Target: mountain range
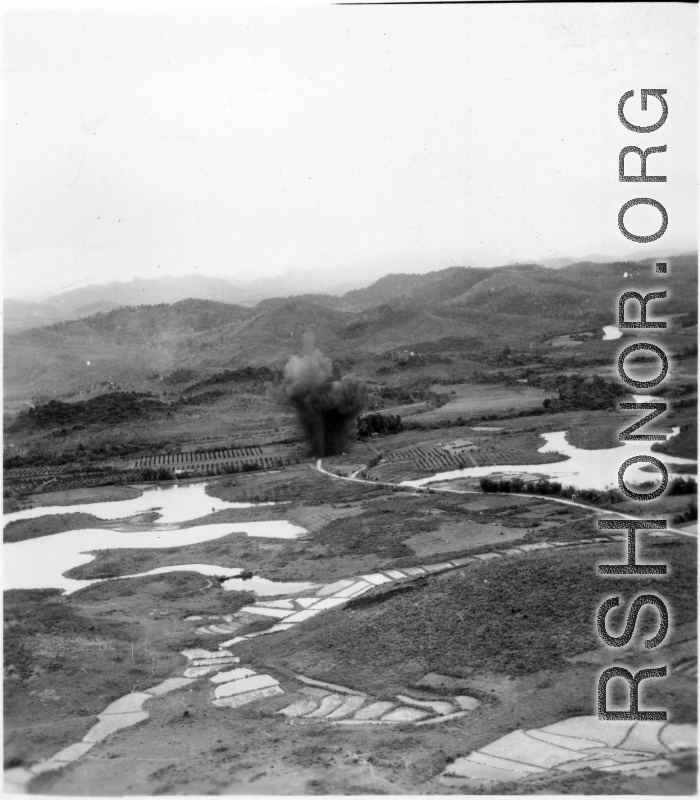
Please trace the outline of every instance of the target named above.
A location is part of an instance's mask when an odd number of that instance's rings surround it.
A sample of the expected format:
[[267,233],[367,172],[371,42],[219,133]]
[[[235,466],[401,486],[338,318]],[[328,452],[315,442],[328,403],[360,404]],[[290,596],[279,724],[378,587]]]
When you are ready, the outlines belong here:
[[[78,319],[122,306],[136,306],[178,302],[187,299],[198,299],[252,306],[264,299],[320,293],[340,297],[351,291],[368,287],[387,274],[417,275],[429,273],[437,262],[403,256],[387,260],[359,262],[330,269],[289,270],[280,275],[256,278],[245,283],[238,281],[195,274],[178,277],[164,276],[153,279],[134,278],[130,280],[84,286],[30,301],[5,297],[3,308],[5,333],[11,333],[73,319]],[[609,263],[615,260],[599,254],[592,254],[582,259],[563,257],[532,261],[550,269],[560,269],[581,262]],[[646,254],[636,254],[626,260],[649,258]]]
[[[506,346],[521,348],[529,341],[540,341],[564,333],[597,329],[614,321],[615,299],[625,290],[652,291],[659,286],[652,259],[644,262],[576,263],[555,270],[535,264],[510,265],[496,268],[454,267],[422,274],[395,274],[384,276],[369,286],[336,295],[329,293],[264,299],[253,306],[196,297],[148,305],[133,304],[114,308],[79,305],[79,318],[4,334],[4,381],[6,401],[28,401],[35,397],[85,395],[99,390],[101,386],[141,389],[147,381],[185,367],[199,374],[247,365],[284,366],[290,355],[318,346],[331,356],[349,361],[375,356],[389,349],[407,349],[457,339],[481,350]],[[697,253],[674,258],[662,285],[670,291],[668,301],[654,300],[653,315],[696,312],[697,282]]]

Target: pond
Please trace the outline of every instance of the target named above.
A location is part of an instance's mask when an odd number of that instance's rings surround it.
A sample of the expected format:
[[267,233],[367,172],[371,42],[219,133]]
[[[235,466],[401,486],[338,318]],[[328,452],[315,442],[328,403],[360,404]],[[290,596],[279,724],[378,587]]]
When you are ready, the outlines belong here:
[[[651,452],[652,442],[625,442],[619,447],[596,450],[586,450],[578,448],[567,442],[567,431],[541,434],[546,443],[537,451],[543,453],[559,453],[569,457],[564,461],[545,464],[521,465],[500,465],[470,468],[440,473],[426,478],[404,482],[400,485],[419,487],[435,482],[467,477],[481,477],[496,473],[509,475],[526,474],[545,477],[579,489],[590,489],[603,490],[617,486],[617,472],[622,463],[633,456],[650,455],[659,459],[666,465],[670,479],[674,474],[671,467],[675,464],[696,464],[693,460]],[[629,487],[654,480],[657,473],[644,472],[641,468],[647,465],[632,464],[625,472],[625,481]],[[676,436],[680,429],[676,426],[671,433]],[[636,397],[638,402],[642,402],[642,397]]]
[[[125,500],[42,507],[37,507],[7,514],[3,518],[5,524],[17,520],[33,518],[51,514],[82,513],[91,514],[103,520],[123,519],[137,514],[155,510],[160,514],[158,523],[182,522],[199,518],[213,512],[227,509],[252,507],[253,503],[232,503],[206,494],[206,483],[193,483],[186,485],[176,485],[165,487],[157,487],[146,489],[140,496]],[[261,505],[273,505],[269,503]]]
[[[223,590],[249,591],[261,596],[269,596],[284,595],[296,592],[307,591],[316,584],[297,582],[278,582],[257,576],[242,578],[236,577],[244,570],[201,564],[185,564],[158,568],[142,573],[124,576],[124,579],[129,578],[148,576],[180,571],[191,572],[196,572],[204,576],[218,577],[223,576],[229,578],[221,583]],[[82,588],[87,582],[80,582]]]
[[[238,531],[253,537],[294,538],[306,533],[305,529],[283,520],[240,523],[227,523],[197,526],[183,529],[159,529],[154,525],[144,525],[143,529],[133,532],[114,531],[100,528],[70,531],[3,545],[4,561],[4,589],[28,589],[59,588],[70,594],[96,581],[78,580],[65,577],[64,573],[78,566],[88,563],[95,558],[90,551],[126,548],[161,548],[182,547],[216,539]],[[214,571],[201,574],[234,574],[221,567],[206,565]],[[181,565],[161,568],[161,572],[180,570]]]
[[[100,528],[74,530],[3,545],[4,565],[4,590],[61,588],[67,595],[99,580],[77,580],[65,577],[65,572],[94,560],[91,551],[125,548],[160,548],[183,547],[239,533],[252,537],[292,539],[305,534],[306,530],[285,520],[278,520],[202,525],[179,529],[176,524],[201,517],[213,510],[250,507],[251,503],[230,503],[205,494],[206,484],[190,484],[146,491],[141,496],[128,500],[68,506],[39,507],[5,515],[5,523],[18,519],[34,518],[49,514],[64,514],[79,511],[93,514],[107,520],[127,517],[156,508],[161,515],[156,523],[143,524],[130,532]],[[258,577],[247,580],[235,578],[243,569],[224,568],[213,565],[190,564],[164,567],[144,574],[159,574],[171,571],[193,571],[205,575],[226,575],[229,579],[222,585],[227,590],[240,589],[254,591],[265,596],[305,589],[309,584],[280,584]]]
[[617,326],[608,325],[603,327],[604,336],[601,338],[605,341],[611,340],[615,340],[621,338],[622,333]]

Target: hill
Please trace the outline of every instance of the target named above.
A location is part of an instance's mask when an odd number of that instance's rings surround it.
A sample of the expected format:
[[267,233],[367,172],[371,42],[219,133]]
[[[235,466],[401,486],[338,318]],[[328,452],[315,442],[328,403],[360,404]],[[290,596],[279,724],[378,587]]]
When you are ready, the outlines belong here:
[[[179,369],[193,370],[195,374],[254,364],[282,368],[289,356],[318,346],[332,357],[355,361],[421,343],[454,340],[485,342],[489,348],[522,348],[526,342],[545,341],[548,337],[597,329],[614,321],[615,297],[627,290],[649,291],[660,286],[652,262],[575,263],[556,270],[532,264],[487,268],[453,267],[421,275],[393,274],[339,297],[327,294],[262,300],[255,307],[190,298],[170,304],[129,306],[75,320],[10,334],[5,337],[5,400],[23,401],[38,397],[64,397],[117,389],[142,390],[151,376],[162,376]],[[694,312],[697,293],[697,254],[674,258],[662,284],[669,289],[669,299],[654,302],[653,315]]]
[[4,345],[5,400],[69,396],[77,394],[89,394],[121,387],[132,389],[138,387],[154,373],[167,372],[201,359],[201,351],[208,346],[201,341],[203,332],[216,331],[218,337],[230,336],[256,312],[240,306],[203,300],[185,300],[171,305],[128,307],[74,321],[60,323],[5,336]]
[[174,303],[190,298],[235,303],[240,295],[239,286],[227,280],[198,275],[189,275],[181,277],[164,276],[160,278],[150,280],[135,278],[127,282],[115,282],[105,285],[92,285],[67,291],[50,298],[48,302],[56,307],[65,315],[70,315],[80,308],[105,301],[128,306]]
[[49,303],[29,302],[5,298],[3,302],[3,328],[6,333],[50,324],[60,319],[60,311],[54,306]]
[[80,306],[66,313],[56,306],[49,303],[35,303],[9,299],[4,299],[3,304],[3,329],[6,334],[38,327],[46,326],[65,319],[79,319],[99,313],[107,312],[118,308],[119,304],[105,300],[96,301],[84,306]]
[[387,303],[403,305],[428,304],[433,305],[445,302],[456,293],[463,292],[486,277],[492,271],[486,268],[452,267],[424,274],[390,274],[380,279],[368,287],[346,293],[340,300],[340,307],[349,310],[361,310]]

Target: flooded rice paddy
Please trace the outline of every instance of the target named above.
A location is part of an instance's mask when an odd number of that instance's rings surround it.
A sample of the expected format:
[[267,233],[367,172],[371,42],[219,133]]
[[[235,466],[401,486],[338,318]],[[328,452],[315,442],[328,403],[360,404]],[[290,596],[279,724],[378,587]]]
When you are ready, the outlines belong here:
[[440,780],[442,786],[463,787],[465,793],[476,790],[492,791],[500,782],[523,781],[536,775],[543,776],[561,775],[588,768],[605,773],[619,773],[649,778],[674,771],[674,754],[695,748],[697,739],[697,725],[615,720],[602,725],[597,717],[583,716],[567,719],[536,729],[513,731],[447,766]]

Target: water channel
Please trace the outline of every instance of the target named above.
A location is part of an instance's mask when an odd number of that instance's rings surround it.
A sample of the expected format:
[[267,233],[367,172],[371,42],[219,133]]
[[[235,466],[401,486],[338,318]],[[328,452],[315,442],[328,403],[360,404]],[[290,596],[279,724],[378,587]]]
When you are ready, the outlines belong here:
[[[206,482],[149,489],[133,499],[58,506],[37,507],[4,515],[4,522],[79,512],[91,514],[102,520],[127,520],[135,515],[153,511],[159,514],[156,523],[131,523],[130,530],[89,528],[64,532],[4,545],[4,589],[31,589],[60,588],[66,593],[71,593],[98,581],[66,578],[65,572],[94,560],[93,551],[124,548],[161,548],[182,547],[216,539],[234,533],[255,537],[278,538],[295,538],[306,533],[305,529],[282,520],[210,524],[179,528],[182,524],[225,509],[254,507],[253,503],[231,503],[206,494]],[[653,455],[650,442],[627,442],[619,447],[596,450],[580,449],[568,442],[566,431],[541,434],[545,442],[538,452],[564,454],[567,460],[545,464],[483,466],[445,472],[413,481],[404,481],[402,485],[417,487],[462,478],[501,474],[508,475],[527,474],[545,477],[579,489],[607,489],[616,485],[619,466],[626,460],[636,455]],[[278,583],[256,576],[246,580],[237,577],[243,570],[204,564],[179,564],[125,577],[180,571],[198,572],[204,576],[227,576],[223,586],[227,590],[250,590],[264,597],[309,588],[307,583]],[[626,484],[631,487],[655,480],[655,476],[634,463],[626,471]],[[693,460],[664,455],[661,459],[673,477],[673,465],[696,464]],[[673,428],[672,435],[679,434],[679,428]],[[635,400],[641,402],[646,398],[639,396]]]
[[[199,518],[213,512],[235,508],[247,508],[257,504],[229,502],[206,494],[206,483],[193,483],[192,484],[147,488],[138,497],[122,500],[54,506],[41,506],[7,514],[3,518],[5,524],[17,520],[35,518],[51,514],[82,513],[91,514],[103,520],[123,519],[141,513],[156,511],[160,514],[158,523],[180,523]],[[272,505],[271,503],[256,505]]]
[[[594,450],[580,449],[568,442],[566,431],[540,434],[546,442],[537,452],[546,453],[558,453],[567,456],[567,460],[551,463],[524,465],[504,465],[476,467],[444,472],[418,480],[404,481],[401,485],[418,487],[433,483],[468,477],[480,477],[497,474],[510,475],[534,475],[551,479],[578,489],[589,489],[604,490],[617,486],[617,475],[620,465],[629,458],[640,455],[651,456],[663,461],[669,473],[669,481],[674,476],[673,465],[696,464],[693,460],[651,452],[652,442],[625,442],[619,447]],[[655,480],[657,473],[642,471],[646,463],[630,465],[625,473],[625,481],[630,488]],[[670,436],[678,435],[680,428],[674,427]],[[644,398],[637,396],[637,402],[642,402]]]
[[[225,523],[178,528],[178,525],[219,510],[253,507],[252,503],[232,503],[207,495],[205,482],[180,486],[150,489],[133,499],[71,505],[39,507],[4,515],[4,523],[48,515],[80,512],[92,514],[102,520],[124,520],[137,514],[155,510],[161,515],[155,523],[132,524],[129,531],[104,528],[89,528],[58,533],[4,545],[4,589],[31,589],[60,588],[66,593],[71,593],[98,581],[94,580],[77,580],[65,577],[67,571],[92,561],[96,550],[127,548],[160,548],[183,547],[223,537],[233,533],[255,537],[290,539],[303,535],[306,530],[285,520]],[[306,588],[309,584],[278,583],[258,577],[244,580],[236,577],[244,570],[197,564],[184,564],[160,568],[140,575],[157,574],[173,571],[194,571],[206,576],[228,576],[222,588],[246,590],[269,596]]]

